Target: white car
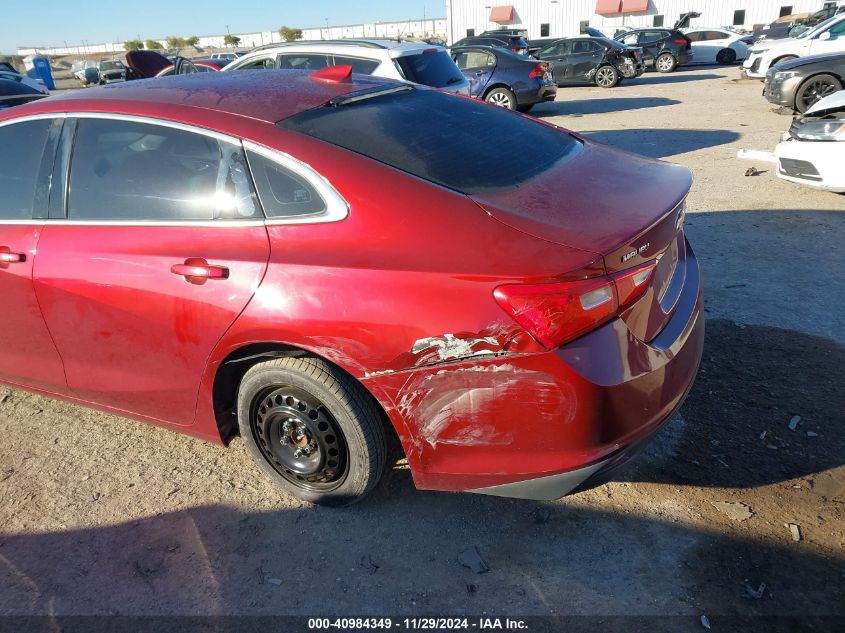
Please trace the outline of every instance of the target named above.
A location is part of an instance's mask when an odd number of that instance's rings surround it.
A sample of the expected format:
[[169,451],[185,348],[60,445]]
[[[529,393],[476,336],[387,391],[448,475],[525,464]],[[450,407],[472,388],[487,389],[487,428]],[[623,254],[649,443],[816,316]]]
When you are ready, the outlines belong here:
[[837,52],[845,52],[845,14],[840,14],[821,23],[811,30],[806,32],[795,38],[789,38],[757,43],[749,49],[748,56],[743,65],[743,71],[748,78],[764,79],[769,68],[779,62],[806,56]]
[[840,91],[818,101],[801,117],[794,119],[789,131],[783,135],[782,141],[777,145],[774,152],[751,150],[739,150],[737,158],[773,164],[779,178],[817,189],[845,194],[845,98],[845,91]]
[[6,80],[13,81],[24,84],[44,94],[49,94],[49,91],[44,83],[42,79],[35,79],[25,75],[16,72],[0,71],[0,80]]
[[818,189],[841,193],[845,192],[845,91],[840,91],[818,101],[801,117],[794,120],[783,141],[777,145],[774,155],[777,162],[777,173],[780,178]]
[[741,41],[744,35],[722,28],[697,28],[683,30],[684,34],[692,41],[691,47],[693,52],[693,63],[718,64],[731,64],[746,59],[748,52],[748,46]]
[[222,71],[253,69],[293,69],[314,70],[336,65],[351,65],[354,72],[422,84],[467,95],[470,91],[470,84],[458,68],[445,48],[420,42],[400,42],[393,40],[350,40],[303,41],[261,46],[225,66]]

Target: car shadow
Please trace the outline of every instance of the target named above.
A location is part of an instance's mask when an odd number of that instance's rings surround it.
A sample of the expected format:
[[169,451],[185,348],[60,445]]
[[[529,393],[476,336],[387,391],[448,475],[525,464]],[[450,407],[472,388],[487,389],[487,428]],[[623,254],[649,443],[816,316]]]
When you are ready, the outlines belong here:
[[652,158],[663,158],[734,142],[740,138],[740,134],[727,130],[634,128],[630,129],[585,131],[580,133],[588,138]]
[[663,74],[652,71],[645,73],[638,78],[628,79],[620,86],[621,88],[645,85],[656,85],[682,83],[692,81],[707,80],[724,78],[728,78],[728,75],[711,73],[691,74],[685,71],[693,70],[684,68],[682,74],[674,73],[669,73]]
[[[668,518],[488,497],[415,492],[405,479],[368,501],[348,509],[299,508],[253,513],[222,505],[204,505],[99,527],[3,537],[0,549],[0,631],[10,630],[15,615],[50,615],[15,631],[66,631],[76,615],[112,616],[94,621],[106,630],[135,630],[113,616],[194,615],[406,616],[413,615],[646,615],[657,626],[669,615],[681,616],[669,629],[659,626],[648,630],[698,630],[699,613],[706,613],[718,631],[719,616],[811,616],[845,614],[845,605],[837,600],[842,553],[827,558],[798,547],[762,542],[734,533],[692,528]],[[488,573],[474,573],[457,561],[467,550],[490,567]],[[756,589],[766,583],[760,599],[743,599],[746,583]],[[201,630],[228,631],[227,627],[210,626]],[[304,630],[306,626],[291,626],[277,630]],[[226,623],[212,619],[206,625]]]
[[591,99],[572,101],[555,101],[535,105],[531,111],[531,115],[539,118],[554,116],[581,116],[587,114],[599,114],[677,105],[682,102],[677,100],[659,97],[626,98]]

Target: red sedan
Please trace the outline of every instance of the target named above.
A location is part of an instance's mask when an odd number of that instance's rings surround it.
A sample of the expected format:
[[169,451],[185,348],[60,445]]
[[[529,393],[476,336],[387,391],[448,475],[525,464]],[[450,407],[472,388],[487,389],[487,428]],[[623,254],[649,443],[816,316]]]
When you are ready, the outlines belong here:
[[436,90],[355,74],[348,68],[196,74],[102,87],[24,105],[0,114],[0,293],[5,308],[0,336],[0,382],[133,417],[224,444],[239,433],[260,466],[288,492],[311,501],[337,506],[357,500],[374,488],[386,464],[388,433],[399,438],[418,488],[550,499],[596,481],[638,449],[678,409],[696,374],[703,346],[702,284],[696,259],[683,234],[684,203],[692,180],[687,169],[625,153],[513,112]]

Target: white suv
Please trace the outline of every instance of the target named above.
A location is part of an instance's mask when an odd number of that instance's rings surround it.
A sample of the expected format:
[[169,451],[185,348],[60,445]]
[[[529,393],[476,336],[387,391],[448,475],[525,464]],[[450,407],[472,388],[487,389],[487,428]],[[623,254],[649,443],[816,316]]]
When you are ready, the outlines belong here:
[[336,65],[351,65],[354,73],[358,73],[413,82],[459,93],[469,95],[469,83],[458,68],[445,48],[425,43],[389,40],[349,40],[304,41],[267,45],[254,49],[244,56],[226,65],[222,70],[227,71],[250,69],[293,69],[314,70]]
[[812,29],[803,33],[798,37],[759,42],[750,48],[747,59],[743,64],[743,72],[750,78],[764,79],[769,68],[778,62],[805,56],[837,52],[845,52],[845,14],[840,14],[821,23]]

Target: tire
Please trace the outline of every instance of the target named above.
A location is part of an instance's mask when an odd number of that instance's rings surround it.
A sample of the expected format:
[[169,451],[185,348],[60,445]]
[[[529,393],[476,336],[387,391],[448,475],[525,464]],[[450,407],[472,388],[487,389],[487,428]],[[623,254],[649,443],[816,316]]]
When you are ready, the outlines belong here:
[[818,74],[807,79],[801,84],[796,92],[795,103],[795,110],[803,114],[818,100],[842,89],[842,83],[836,76],[829,74]]
[[677,61],[673,55],[669,53],[665,53],[658,55],[655,59],[655,68],[658,72],[665,73],[672,73],[677,67]]
[[239,386],[237,408],[240,433],[250,454],[269,477],[291,495],[312,503],[335,507],[349,505],[360,500],[372,491],[383,473],[387,451],[384,431],[378,410],[366,390],[350,376],[322,360],[310,357],[284,357],[257,363],[246,372]]
[[736,53],[733,49],[727,48],[720,50],[716,57],[716,62],[721,65],[728,65],[732,64],[736,62]]
[[610,65],[603,65],[597,69],[594,79],[596,85],[602,88],[614,88],[619,82],[619,73],[617,69]]
[[515,95],[507,88],[500,87],[492,89],[484,98],[487,103],[512,110],[516,109],[516,102]]

